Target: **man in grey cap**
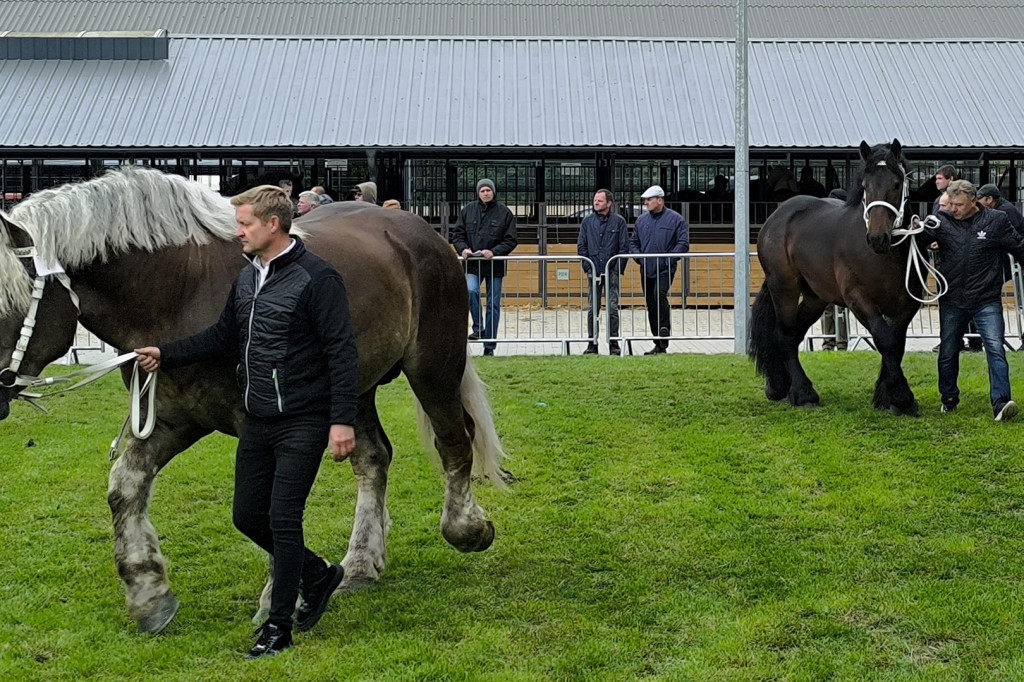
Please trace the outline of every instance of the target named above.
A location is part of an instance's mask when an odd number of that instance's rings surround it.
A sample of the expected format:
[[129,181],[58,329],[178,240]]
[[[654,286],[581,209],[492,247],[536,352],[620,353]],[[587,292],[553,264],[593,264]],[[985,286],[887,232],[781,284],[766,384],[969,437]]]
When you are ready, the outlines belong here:
[[[484,356],[492,356],[496,347],[494,340],[498,332],[502,281],[506,271],[505,262],[492,260],[496,256],[507,256],[518,246],[516,221],[510,210],[505,206],[496,201],[496,190],[492,180],[485,178],[476,183],[477,199],[463,208],[453,229],[451,241],[457,253],[465,260],[467,288],[469,293],[472,322],[472,332],[469,336],[470,340],[484,339]],[[480,294],[481,283],[486,284],[486,317],[481,327]]]
[[1011,225],[1019,234],[1024,235],[1024,216],[1012,203],[1001,197],[1001,193],[995,184],[985,184],[980,187],[977,192],[977,199],[978,203],[990,209],[994,209],[1005,213]]
[[[679,213],[665,207],[664,190],[658,185],[652,185],[641,196],[647,211],[637,221],[630,239],[629,252],[636,255],[666,253],[683,254],[689,251],[689,234],[687,222]],[[671,335],[671,322],[668,295],[677,268],[681,259],[673,257],[636,258],[643,274],[642,281],[652,335],[656,337],[654,348],[644,354],[649,355],[665,353],[668,347],[667,337]]]

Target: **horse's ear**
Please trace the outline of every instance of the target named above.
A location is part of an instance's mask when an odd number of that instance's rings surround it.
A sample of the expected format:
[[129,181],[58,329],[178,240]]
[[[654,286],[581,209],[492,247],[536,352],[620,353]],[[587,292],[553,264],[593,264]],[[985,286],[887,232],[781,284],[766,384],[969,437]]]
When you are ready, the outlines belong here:
[[860,144],[860,155],[861,161],[866,163],[869,156],[871,152],[871,148],[864,139]]
[[901,157],[902,148],[899,140],[894,138],[894,139],[890,148],[891,152],[898,162],[900,161]]

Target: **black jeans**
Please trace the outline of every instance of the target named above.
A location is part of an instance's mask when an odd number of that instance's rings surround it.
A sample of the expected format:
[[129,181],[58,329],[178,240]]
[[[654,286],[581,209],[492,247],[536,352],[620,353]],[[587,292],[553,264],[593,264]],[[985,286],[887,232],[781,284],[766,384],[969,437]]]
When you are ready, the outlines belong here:
[[236,458],[233,521],[237,529],[274,557],[275,576],[268,621],[282,628],[290,629],[301,580],[315,581],[327,570],[324,561],[305,547],[302,522],[306,503],[327,445],[330,425],[328,417],[312,415],[264,419],[247,415],[239,441]]
[[[671,321],[668,297],[675,271],[660,271],[656,277],[644,277],[642,281],[651,332],[656,336],[668,336],[671,332]],[[668,348],[668,340],[655,340],[655,345],[664,349]]]

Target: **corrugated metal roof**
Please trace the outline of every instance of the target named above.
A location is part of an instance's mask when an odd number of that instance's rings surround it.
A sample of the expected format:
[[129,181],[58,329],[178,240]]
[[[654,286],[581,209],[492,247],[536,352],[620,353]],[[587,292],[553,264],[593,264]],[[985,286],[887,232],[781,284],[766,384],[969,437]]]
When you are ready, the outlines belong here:
[[[366,36],[415,35],[433,36],[682,37],[733,37],[735,3],[727,0],[402,0],[152,0],[6,0],[0,30],[39,31],[120,30],[164,28],[175,34]],[[749,0],[749,36],[757,38],[876,39],[1018,38],[1024,34],[1024,7],[1019,0],[984,0],[969,7],[962,21],[949,17],[950,3],[937,0]]]
[[[1,147],[40,148],[155,147],[193,149],[233,147],[356,148],[556,147],[687,148],[733,146],[733,47],[730,41],[705,40],[181,37],[171,39],[168,61],[0,61]],[[928,42],[753,41],[750,51],[750,143],[756,147],[850,148],[863,139],[875,142],[896,137],[911,147],[1024,147],[1024,123],[1017,98],[1024,89],[1024,41]],[[999,88],[986,89],[952,83],[943,64],[999,65],[1003,72]],[[313,75],[317,86],[303,93],[304,75]]]

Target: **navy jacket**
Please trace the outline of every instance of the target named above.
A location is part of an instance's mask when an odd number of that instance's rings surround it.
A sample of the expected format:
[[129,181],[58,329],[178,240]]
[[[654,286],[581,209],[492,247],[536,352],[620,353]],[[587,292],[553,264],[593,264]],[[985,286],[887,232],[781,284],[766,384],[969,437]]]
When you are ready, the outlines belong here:
[[1011,226],[1005,213],[978,205],[979,211],[967,220],[957,220],[945,212],[939,212],[940,228],[925,231],[939,246],[939,269],[949,283],[949,290],[940,301],[940,305],[972,310],[1000,300],[1003,284],[1002,263],[1004,254],[1008,253],[1024,263],[1024,239]]
[[[646,212],[637,220],[630,242],[629,250],[631,254],[674,253],[682,254],[689,251],[689,230],[685,219],[678,213],[665,207],[658,215]],[[669,274],[673,277],[680,260],[675,258],[659,258],[657,259],[637,259],[645,276],[651,278],[661,274]]]
[[[609,261],[615,255],[629,253],[628,234],[628,227],[623,217],[610,211],[608,215],[593,213],[584,219],[580,228],[577,245],[578,255],[588,258],[592,261],[598,276],[603,276]],[[627,258],[616,261],[618,273],[624,272],[628,263]],[[589,263],[583,261],[583,268],[589,275],[591,271]]]
[[[485,204],[477,199],[463,208],[453,229],[451,241],[459,256],[467,248],[473,251],[490,250],[496,256],[507,256],[518,246],[516,221],[510,210],[495,200]],[[496,277],[503,277],[506,270],[505,261],[492,261],[481,259],[466,259],[467,274],[492,274]]]
[[241,271],[217,323],[193,336],[161,346],[161,366],[167,370],[201,361],[226,357],[240,360],[237,372],[247,413],[261,418],[305,414],[322,414],[329,417],[331,424],[355,424],[358,372],[356,341],[345,288],[340,274],[326,261],[307,251],[301,240],[295,237],[296,244],[291,251],[272,260],[264,285],[257,290],[259,273],[251,263]]

